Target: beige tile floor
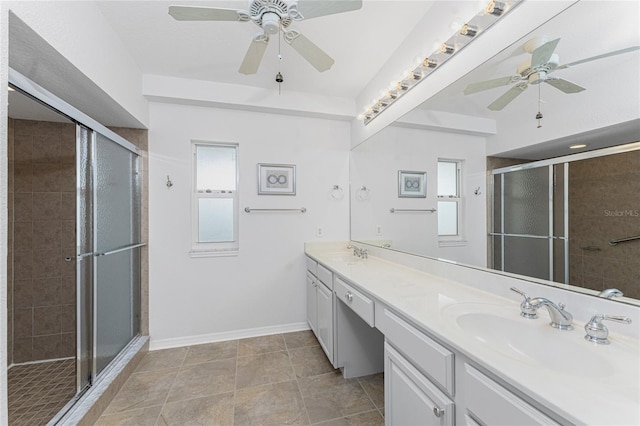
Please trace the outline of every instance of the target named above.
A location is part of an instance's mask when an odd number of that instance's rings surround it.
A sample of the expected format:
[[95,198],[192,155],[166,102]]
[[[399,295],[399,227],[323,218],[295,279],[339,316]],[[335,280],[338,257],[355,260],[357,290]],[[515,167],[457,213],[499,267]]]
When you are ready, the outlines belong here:
[[66,359],[47,362],[12,366],[8,371],[8,403],[9,425],[14,426],[30,425],[28,426],[46,425],[67,403],[75,395],[76,389],[75,359]]
[[201,425],[303,425],[312,424],[333,425],[382,425],[384,405],[383,373],[345,381],[340,373],[331,366],[311,331],[297,332],[149,352],[99,419],[96,425],[178,425],[182,426]]

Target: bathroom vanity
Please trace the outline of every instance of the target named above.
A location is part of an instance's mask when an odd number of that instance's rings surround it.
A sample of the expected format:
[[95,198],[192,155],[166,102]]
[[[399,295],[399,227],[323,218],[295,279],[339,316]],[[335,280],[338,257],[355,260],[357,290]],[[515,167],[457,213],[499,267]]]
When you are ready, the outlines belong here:
[[[346,244],[306,244],[308,314],[309,323],[330,361],[348,378],[385,371],[385,421],[387,425],[411,424],[456,425],[551,425],[555,424],[640,425],[640,358],[638,334],[640,310],[637,306],[622,304],[487,271],[371,247],[366,258],[356,257]],[[537,320],[520,316],[522,296],[511,291],[512,286],[532,297],[544,297],[556,303],[563,302],[573,315],[573,330],[559,330],[550,326],[548,310],[540,308]],[[596,344],[585,340],[584,325],[596,314],[622,315],[631,318],[632,325],[608,323],[610,345]]]

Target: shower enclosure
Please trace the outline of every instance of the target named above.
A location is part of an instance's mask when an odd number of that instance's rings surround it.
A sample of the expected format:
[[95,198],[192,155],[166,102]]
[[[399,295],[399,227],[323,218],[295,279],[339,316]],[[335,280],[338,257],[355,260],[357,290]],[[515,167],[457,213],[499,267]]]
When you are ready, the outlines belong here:
[[573,155],[492,170],[492,213],[490,239],[491,268],[599,291],[610,288],[620,289],[626,297],[639,298],[640,256],[639,230],[640,218],[639,202],[640,186],[640,141]]
[[[43,372],[42,364],[70,361],[75,370],[68,408],[108,369],[111,362],[140,332],[141,249],[145,245],[141,240],[141,188],[138,147],[75,109],[21,75],[10,69],[10,82],[15,91],[9,99],[9,248],[8,271],[9,321],[8,340],[10,421],[22,424],[35,409],[26,409],[23,400],[15,405],[23,408],[12,413],[12,402],[30,392],[23,388],[12,394],[11,371],[35,366]],[[34,424],[45,423],[53,417],[51,412],[30,419]],[[41,108],[34,118],[27,117],[31,108]],[[12,110],[18,117],[12,119]]]

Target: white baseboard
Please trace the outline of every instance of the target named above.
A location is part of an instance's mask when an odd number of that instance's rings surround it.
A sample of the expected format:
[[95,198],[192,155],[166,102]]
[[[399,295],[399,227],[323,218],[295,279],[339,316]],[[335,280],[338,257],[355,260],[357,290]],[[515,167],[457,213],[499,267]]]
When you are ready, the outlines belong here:
[[309,326],[307,322],[295,323],[239,330],[228,331],[224,332],[164,339],[154,339],[151,337],[149,348],[150,351],[179,347],[233,340],[245,338],[292,332],[309,330]]

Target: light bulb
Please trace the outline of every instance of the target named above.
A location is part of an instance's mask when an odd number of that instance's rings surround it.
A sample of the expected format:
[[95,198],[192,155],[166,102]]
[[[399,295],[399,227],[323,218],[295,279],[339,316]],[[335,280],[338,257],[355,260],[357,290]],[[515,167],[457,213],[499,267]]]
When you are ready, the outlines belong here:
[[464,24],[460,31],[460,34],[465,36],[472,37],[476,36],[478,30],[477,27],[469,25],[470,24]]
[[505,7],[505,3],[499,2],[500,1],[491,0],[489,4],[487,6],[485,10],[486,14],[494,15],[499,17],[503,14]]
[[451,44],[445,43],[444,42],[441,46],[440,51],[443,53],[449,54],[453,54],[455,51],[455,46]]

